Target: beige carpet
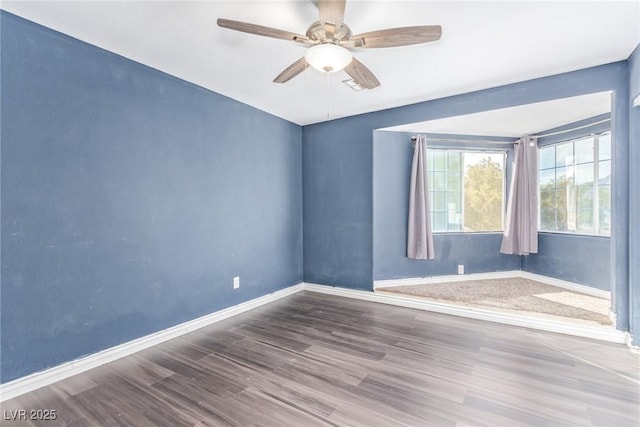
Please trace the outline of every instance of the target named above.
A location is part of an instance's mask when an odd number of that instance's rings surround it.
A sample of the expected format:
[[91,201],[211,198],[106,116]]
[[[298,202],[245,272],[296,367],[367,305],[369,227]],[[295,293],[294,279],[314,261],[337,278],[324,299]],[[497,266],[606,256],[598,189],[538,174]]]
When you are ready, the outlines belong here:
[[591,322],[595,322],[602,325],[612,325],[609,315],[610,300],[570,291],[557,287],[522,278],[510,278],[508,279],[482,280],[392,287],[379,289],[376,291],[416,296],[436,301],[481,308],[503,309],[509,311],[517,311]]

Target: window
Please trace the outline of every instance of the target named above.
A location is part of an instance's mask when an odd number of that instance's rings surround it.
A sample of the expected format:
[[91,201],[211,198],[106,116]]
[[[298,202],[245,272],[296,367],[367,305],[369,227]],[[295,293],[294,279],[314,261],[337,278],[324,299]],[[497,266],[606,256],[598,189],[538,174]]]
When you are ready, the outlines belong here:
[[611,134],[607,132],[540,148],[540,168],[539,177],[540,199],[540,230],[544,231],[610,235],[611,216]]
[[505,152],[478,152],[454,150],[427,149],[430,191],[432,228],[434,232],[460,231],[471,232],[503,230],[504,206],[504,174]]

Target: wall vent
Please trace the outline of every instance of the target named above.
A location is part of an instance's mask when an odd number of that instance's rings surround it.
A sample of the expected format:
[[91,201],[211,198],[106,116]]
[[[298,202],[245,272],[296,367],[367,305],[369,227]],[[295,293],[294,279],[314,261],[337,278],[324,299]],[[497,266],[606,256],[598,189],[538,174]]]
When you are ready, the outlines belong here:
[[348,80],[343,80],[342,82],[353,90],[357,92],[364,90],[364,88],[357,83],[354,79],[346,79]]

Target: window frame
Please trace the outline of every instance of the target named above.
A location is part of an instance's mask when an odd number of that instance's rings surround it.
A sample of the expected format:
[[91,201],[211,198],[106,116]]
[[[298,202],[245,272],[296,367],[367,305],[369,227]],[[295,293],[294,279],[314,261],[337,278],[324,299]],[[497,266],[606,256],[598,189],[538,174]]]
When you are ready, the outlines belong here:
[[[493,147],[488,148],[476,147],[451,147],[435,146],[433,147],[427,147],[427,153],[434,151],[462,153],[461,160],[460,192],[461,196],[461,230],[435,230],[433,218],[433,212],[434,202],[432,195],[432,191],[442,191],[433,189],[431,179],[429,183],[430,216],[432,231],[433,234],[444,234],[448,235],[461,234],[503,234],[505,227],[508,184],[510,173],[510,169],[509,160],[512,156],[510,150]],[[481,154],[493,154],[502,155],[503,160],[502,165],[502,186],[501,209],[501,230],[483,231],[464,231],[465,198],[464,182],[465,180],[464,153]],[[435,172],[428,169],[429,173]]]
[[[610,161],[610,176],[612,177],[614,171],[612,151],[613,147],[613,134],[611,130],[602,130],[578,136],[577,136],[547,144],[538,147],[538,202],[538,232],[543,233],[593,237],[610,238],[613,218],[610,214],[609,230],[606,232],[599,232],[600,228],[600,194],[598,181],[600,180],[600,161]],[[588,138],[592,138],[593,142],[593,161],[594,187],[592,191],[593,197],[593,217],[594,231],[578,231],[576,226],[576,231],[564,230],[542,230],[542,219],[541,188],[540,175],[542,170],[540,166],[540,158],[542,149],[569,143],[573,144],[573,153],[575,158],[575,143]],[[604,134],[609,135],[610,143],[610,157],[607,159],[600,160],[599,156],[600,152],[599,138]],[[556,171],[558,168],[557,164],[552,168],[548,168],[544,170],[552,170]],[[612,199],[611,188],[613,183],[610,183],[610,205]],[[574,158],[573,168],[578,165]],[[555,218],[555,225],[557,229],[557,215]],[[557,174],[554,174],[554,181],[556,180]],[[592,162],[586,162],[581,164],[587,164]],[[574,170],[574,177],[577,172]]]

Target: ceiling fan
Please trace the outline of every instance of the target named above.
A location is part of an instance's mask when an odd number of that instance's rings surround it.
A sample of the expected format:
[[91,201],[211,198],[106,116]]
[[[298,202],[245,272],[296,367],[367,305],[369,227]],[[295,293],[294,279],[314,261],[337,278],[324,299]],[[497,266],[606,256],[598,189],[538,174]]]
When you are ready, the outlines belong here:
[[372,72],[352,55],[351,51],[360,49],[396,47],[423,43],[439,40],[443,29],[439,25],[403,27],[379,30],[353,35],[347,24],[343,22],[346,0],[318,0],[319,20],[311,24],[304,35],[260,25],[220,18],[216,22],[221,27],[257,35],[293,41],[307,48],[306,54],[283,71],[274,79],[274,83],[285,83],[304,71],[310,66],[326,73],[336,72],[343,69],[363,89],[373,89],[381,84]]

